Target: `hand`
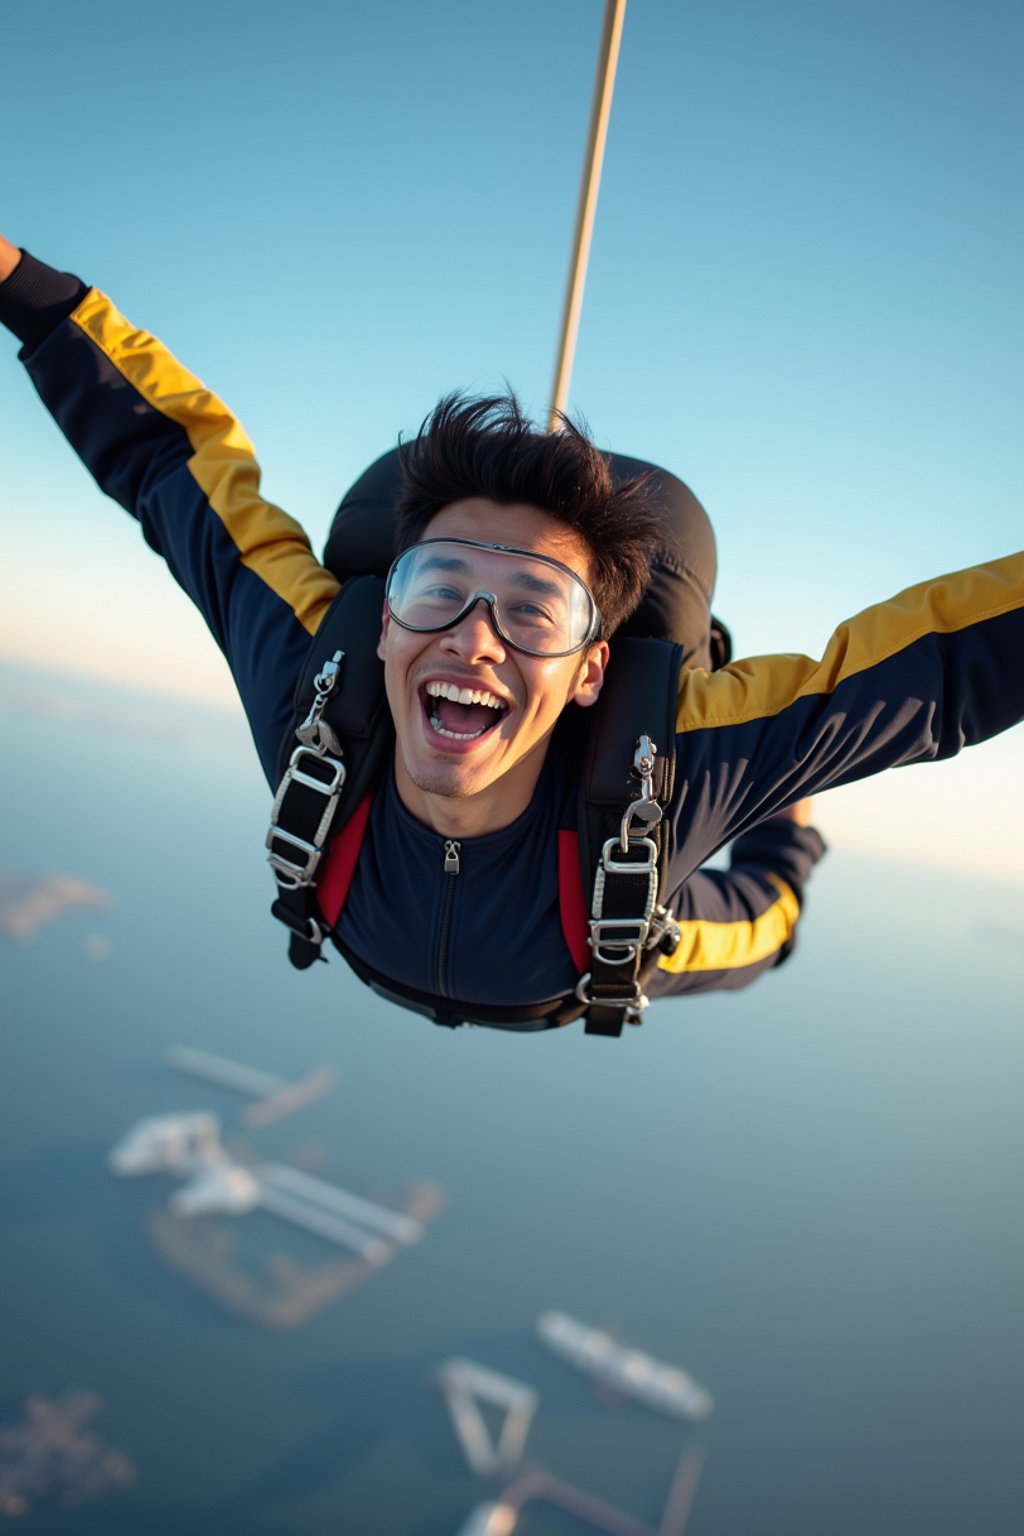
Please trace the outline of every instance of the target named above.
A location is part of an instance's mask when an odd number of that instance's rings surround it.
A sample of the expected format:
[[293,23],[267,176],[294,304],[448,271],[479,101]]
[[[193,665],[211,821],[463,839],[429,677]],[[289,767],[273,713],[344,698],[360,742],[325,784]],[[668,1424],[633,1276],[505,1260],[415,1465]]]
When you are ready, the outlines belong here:
[[21,260],[21,251],[0,236],[0,282],[9,277]]

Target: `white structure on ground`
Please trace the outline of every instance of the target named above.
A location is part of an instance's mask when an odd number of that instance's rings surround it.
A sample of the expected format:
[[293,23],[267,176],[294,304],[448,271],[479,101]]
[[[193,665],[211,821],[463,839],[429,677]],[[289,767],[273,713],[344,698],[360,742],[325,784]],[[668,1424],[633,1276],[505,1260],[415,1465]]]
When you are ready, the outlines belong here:
[[164,1170],[179,1174],[189,1174],[216,1160],[221,1152],[219,1137],[220,1125],[217,1116],[204,1112],[153,1117],[142,1120],[119,1141],[109,1154],[108,1165],[120,1177],[131,1177]]
[[107,1159],[112,1171],[123,1177],[168,1171],[188,1181],[170,1197],[169,1207],[177,1217],[187,1218],[205,1215],[241,1216],[259,1208],[355,1254],[371,1264],[382,1265],[393,1256],[395,1243],[415,1243],[423,1234],[421,1223],[286,1165],[271,1164],[251,1170],[234,1161],[219,1142],[219,1117],[204,1112],[148,1118],[138,1123],[114,1148]]
[[168,1050],[168,1059],[173,1066],[184,1073],[256,1098],[267,1098],[280,1093],[289,1087],[288,1080],[190,1047],[176,1046]]
[[247,1170],[239,1165],[226,1161],[212,1162],[197,1173],[181,1188],[172,1195],[169,1202],[171,1210],[181,1216],[216,1214],[242,1215],[256,1207],[261,1203],[260,1185]]
[[288,1165],[268,1164],[259,1166],[258,1175],[264,1189],[271,1188],[292,1195],[354,1221],[399,1243],[410,1244],[418,1242],[424,1234],[424,1226],[413,1218],[389,1209]]
[[303,1078],[293,1081],[191,1047],[175,1046],[168,1051],[168,1060],[177,1070],[206,1082],[238,1092],[253,1099],[242,1114],[245,1122],[254,1128],[260,1128],[311,1102],[333,1087],[335,1074],[331,1067],[322,1064]]
[[710,1416],[713,1406],[711,1395],[683,1370],[656,1360],[640,1351],[623,1348],[608,1332],[590,1327],[564,1314],[552,1311],[542,1314],[537,1323],[538,1336],[558,1356],[578,1369],[651,1408],[670,1416],[698,1420]]
[[380,1237],[372,1234],[319,1205],[298,1199],[264,1182],[259,1179],[259,1203],[264,1210],[354,1252],[371,1264],[380,1265],[386,1262],[394,1252],[393,1246]]
[[[521,1459],[532,1418],[539,1401],[537,1393],[527,1385],[463,1358],[454,1358],[441,1365],[438,1374],[438,1383],[445,1397],[459,1443],[471,1469],[479,1475],[508,1470]],[[506,1410],[506,1416],[496,1441],[492,1440],[480,1407],[481,1403]],[[495,1534],[505,1527],[494,1526]],[[491,1532],[491,1526],[480,1528]]]

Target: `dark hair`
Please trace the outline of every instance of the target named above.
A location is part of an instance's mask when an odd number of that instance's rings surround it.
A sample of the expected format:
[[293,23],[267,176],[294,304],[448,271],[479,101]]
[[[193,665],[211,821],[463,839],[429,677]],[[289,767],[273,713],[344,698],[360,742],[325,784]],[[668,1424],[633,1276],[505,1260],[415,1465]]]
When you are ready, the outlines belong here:
[[404,487],[397,509],[396,546],[399,552],[420,540],[431,518],[454,501],[476,496],[501,504],[527,504],[538,508],[582,536],[592,556],[592,590],[603,620],[602,637],[608,636],[637,608],[649,579],[651,553],[660,541],[660,525],[648,492],[651,476],[640,475],[615,486],[606,459],[581,426],[561,414],[558,430],[545,434],[535,430],[514,394],[473,398],[456,392],[443,398],[424,421],[415,439],[398,444]]

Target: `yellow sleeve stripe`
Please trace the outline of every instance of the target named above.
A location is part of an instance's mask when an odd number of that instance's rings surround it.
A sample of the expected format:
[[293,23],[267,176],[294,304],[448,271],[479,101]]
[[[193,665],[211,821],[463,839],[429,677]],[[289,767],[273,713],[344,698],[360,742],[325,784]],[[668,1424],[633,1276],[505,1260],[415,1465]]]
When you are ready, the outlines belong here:
[[674,974],[737,969],[764,960],[780,949],[792,934],[800,913],[799,901],[790,887],[777,876],[769,874],[767,878],[779,893],[778,899],[755,921],[738,921],[719,923],[703,920],[680,922],[681,942],[673,954],[659,958],[658,969]]
[[846,679],[884,662],[928,634],[949,634],[1009,612],[1024,605],[1024,552],[910,588],[886,603],[873,606],[837,628],[820,663],[802,655],[783,655],[743,660],[713,674],[700,671],[682,672],[677,723],[678,732],[737,725],[778,714],[800,698],[831,693]]
[[192,448],[188,468],[239,551],[242,563],[291,608],[307,633],[314,634],[340,584],[314,557],[307,535],[296,521],[260,496],[260,472],[251,440],[224,404],[178,362],[156,338],[131,326],[104,295],[92,288],[71,317],[151,407],[183,429]]

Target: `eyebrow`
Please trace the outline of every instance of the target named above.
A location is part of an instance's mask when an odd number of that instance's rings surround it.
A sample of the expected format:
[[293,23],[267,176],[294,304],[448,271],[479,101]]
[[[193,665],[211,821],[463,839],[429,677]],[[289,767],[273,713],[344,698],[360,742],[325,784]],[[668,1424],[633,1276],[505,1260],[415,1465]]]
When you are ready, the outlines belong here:
[[[518,570],[510,580],[511,584],[536,594],[563,599],[565,595],[564,588],[555,581],[547,580],[526,570]],[[435,553],[423,558],[420,565],[421,571],[442,570],[448,572],[463,574],[471,570],[471,563],[460,556]]]
[[543,579],[526,571],[519,571],[513,579],[513,584],[536,594],[560,598],[564,597],[564,591],[562,587],[553,581]]
[[454,556],[446,556],[435,554],[423,559],[420,563],[420,568],[427,571],[434,570],[441,570],[455,572],[466,572],[469,568],[468,562],[461,558]]

